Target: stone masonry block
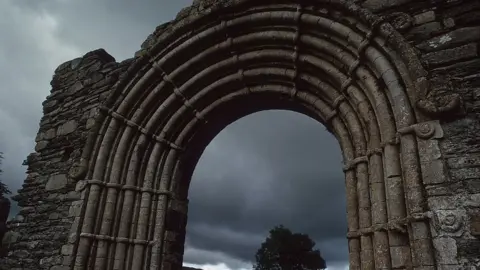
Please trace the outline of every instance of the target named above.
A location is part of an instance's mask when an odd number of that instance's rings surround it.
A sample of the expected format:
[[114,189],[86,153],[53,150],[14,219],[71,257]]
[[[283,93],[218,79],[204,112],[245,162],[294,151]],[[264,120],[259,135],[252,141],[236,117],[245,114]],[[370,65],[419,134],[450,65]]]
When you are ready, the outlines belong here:
[[60,189],[65,188],[68,182],[68,179],[66,174],[58,174],[50,176],[47,182],[45,189],[48,191]]

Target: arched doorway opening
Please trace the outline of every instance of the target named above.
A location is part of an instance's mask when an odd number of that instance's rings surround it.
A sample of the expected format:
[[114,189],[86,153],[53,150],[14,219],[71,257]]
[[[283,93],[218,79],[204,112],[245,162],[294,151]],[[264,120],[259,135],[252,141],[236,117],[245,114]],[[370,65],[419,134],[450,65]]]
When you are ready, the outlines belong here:
[[255,261],[255,253],[260,247],[271,229],[281,224],[295,232],[308,234],[316,243],[315,248],[319,248],[330,269],[344,269],[349,256],[346,237],[345,188],[343,176],[341,151],[335,138],[317,121],[301,114],[289,111],[271,110],[252,114],[235,121],[220,132],[207,146],[195,168],[188,191],[188,217],[184,258],[184,265],[200,268],[207,262],[211,265],[223,263],[231,269],[250,269]]
[[427,122],[413,104],[422,99],[427,87],[425,73],[411,49],[389,24],[351,3],[326,1],[313,1],[309,4],[286,1],[276,5],[266,1],[232,1],[211,7],[206,11],[181,20],[162,35],[156,44],[133,64],[105,104],[85,151],[88,163],[84,212],[78,223],[79,240],[73,251],[75,255],[75,269],[95,268],[100,269],[175,269],[181,264],[185,238],[188,185],[196,163],[208,142],[228,124],[246,115],[263,110],[280,109],[303,113],[323,123],[336,137],[342,150],[346,187],[350,269],[433,268],[435,263],[422,183],[421,153],[418,149],[417,140],[436,136],[435,122]]

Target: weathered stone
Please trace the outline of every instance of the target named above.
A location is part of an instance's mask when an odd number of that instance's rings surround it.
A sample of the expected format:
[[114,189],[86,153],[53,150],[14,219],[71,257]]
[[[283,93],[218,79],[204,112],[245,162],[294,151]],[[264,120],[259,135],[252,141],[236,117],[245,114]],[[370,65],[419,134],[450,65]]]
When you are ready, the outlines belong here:
[[50,141],[40,141],[36,144],[35,149],[35,151],[39,152],[40,151],[44,149],[48,146],[49,142]]
[[454,202],[454,198],[453,198],[450,196],[435,196],[437,197],[432,197],[428,198],[428,204],[430,209],[434,209],[453,210],[457,208],[457,207]]
[[48,219],[53,220],[59,219],[60,218],[60,214],[55,212],[53,213],[51,213],[48,218]]
[[451,28],[455,26],[455,22],[453,18],[444,18],[443,23],[443,24],[445,27],[446,28]]
[[470,217],[470,231],[473,236],[480,237],[480,215],[477,215]]
[[3,237],[2,242],[2,246],[5,245],[5,246],[13,243],[17,242],[18,238],[19,240],[20,235],[19,233],[11,231],[8,231]]
[[44,132],[40,132],[38,133],[36,139],[35,137],[35,142],[40,142],[42,140],[47,140],[47,141],[52,139],[55,138],[56,134],[56,129],[52,128]]
[[57,266],[53,266],[49,269],[52,270],[70,270],[70,267],[69,266],[59,265],[55,265]]
[[70,134],[76,130],[78,125],[76,121],[75,120],[71,120],[58,127],[57,132],[57,134],[58,136]]
[[430,22],[425,24],[424,24],[411,28],[409,32],[405,35],[406,38],[412,40],[423,40],[429,38],[442,31],[443,27],[441,23],[437,22]]
[[96,121],[95,118],[90,118],[86,121],[86,125],[85,128],[88,129],[92,129],[90,128],[94,127]]
[[69,216],[71,217],[75,217],[80,216],[83,204],[80,202],[73,202],[71,206],[70,207],[69,212]]
[[29,252],[25,250],[17,250],[19,251],[14,251],[15,258],[16,257],[21,258],[25,258],[29,257]]
[[453,265],[458,264],[458,262],[455,258],[457,257],[457,248],[455,239],[448,237],[442,237],[440,238],[435,238],[433,241],[434,246],[438,254],[437,259],[438,263],[443,264],[449,265]]
[[73,94],[78,92],[84,88],[84,87],[81,81],[78,81],[76,82],[71,86],[67,92],[69,94]]
[[479,23],[480,14],[480,10],[476,10],[474,11],[465,13],[460,15],[455,18],[455,24],[458,26],[466,26]]
[[369,9],[370,10],[375,11],[379,11],[388,8],[390,8],[402,5],[410,2],[414,0],[391,0],[387,1],[383,0],[365,0],[367,1],[363,2],[362,6]]
[[66,245],[62,246],[62,250],[61,251],[62,255],[71,255],[74,247],[73,245],[69,244],[70,245]]
[[435,19],[435,12],[433,11],[427,11],[420,14],[414,16],[414,23],[415,25],[419,25],[434,21]]
[[398,269],[405,268],[409,266],[408,262],[410,257],[409,251],[404,247],[390,247],[390,252],[392,256],[392,267]]
[[48,130],[44,133],[43,139],[50,140],[54,138],[55,138],[56,134],[56,129],[52,128]]
[[68,183],[67,175],[65,174],[58,174],[50,176],[46,185],[45,188],[47,191],[61,189],[65,187]]
[[431,66],[435,66],[441,64],[445,64],[466,59],[472,58],[478,56],[477,45],[476,43],[471,43],[463,46],[445,50],[428,53],[423,56],[422,59],[427,65]]
[[449,168],[457,169],[461,168],[470,167],[480,167],[480,155],[478,154],[475,154],[467,156],[452,157],[447,159],[448,164]]
[[457,181],[473,179],[477,179],[480,175],[480,167],[462,167],[464,168],[452,169],[451,170],[451,175],[452,179]]
[[82,58],[77,58],[70,61],[70,68],[73,70],[77,68],[80,64],[82,62]]
[[28,248],[31,250],[35,249],[39,244],[39,241],[32,241],[28,243]]
[[456,5],[453,5],[441,11],[443,17],[448,18],[457,18],[462,15],[467,14],[471,11],[480,8],[480,1],[475,0],[473,1],[457,1]]
[[463,193],[467,190],[466,189],[463,183],[459,182],[454,182],[448,181],[450,182],[440,184],[430,185],[425,186],[426,191],[428,195],[428,197],[439,197],[447,195],[447,196],[451,196],[459,193]]
[[475,179],[463,181],[465,185],[468,192],[471,193],[480,193],[480,178],[476,178],[478,179]]
[[469,199],[465,202],[465,207],[469,207],[480,208],[480,193],[476,193],[478,194],[471,194],[469,197],[468,195]]
[[441,50],[464,44],[470,42],[477,40],[480,35],[480,25],[475,27],[467,27],[458,29],[433,38],[421,43],[415,46],[419,49],[427,52]]

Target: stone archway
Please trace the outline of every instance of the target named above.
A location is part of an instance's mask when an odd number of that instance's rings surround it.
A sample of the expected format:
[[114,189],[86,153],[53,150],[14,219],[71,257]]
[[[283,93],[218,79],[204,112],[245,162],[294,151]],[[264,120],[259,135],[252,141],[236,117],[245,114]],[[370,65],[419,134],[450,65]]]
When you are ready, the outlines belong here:
[[[68,161],[64,169],[45,172],[48,182],[31,173],[25,183],[40,183],[45,199],[56,200],[61,192],[62,210],[48,210],[69,214],[62,226],[63,237],[50,252],[61,256],[43,254],[39,261],[28,261],[12,252],[8,259],[10,265],[44,265],[74,269],[177,269],[182,262],[187,216],[189,182],[195,165],[210,140],[228,124],[248,114],[267,109],[288,109],[311,116],[327,127],[337,138],[343,153],[346,188],[350,269],[438,269],[459,267],[457,252],[477,244],[474,222],[467,232],[462,231],[468,217],[464,208],[473,196],[458,193],[453,197],[463,204],[452,210],[442,201],[429,199],[442,191],[437,185],[446,183],[453,170],[446,167],[442,144],[445,123],[439,122],[439,115],[452,114],[461,104],[458,93],[432,91],[431,80],[417,53],[399,32],[412,26],[411,16],[400,12],[386,12],[381,16],[370,13],[404,3],[366,1],[363,8],[352,2],[327,0],[303,1],[287,0],[273,4],[268,0],[195,1],[194,6],[181,12],[176,20],[158,28],[135,58],[118,64],[102,50],[89,53],[82,58],[65,63],[58,68],[51,86],[62,85],[68,76],[61,72],[74,72],[85,80],[68,85],[69,90],[52,96],[72,104],[68,96],[88,87],[89,100],[101,100],[82,112],[86,117],[79,120],[85,128],[76,131],[76,119],[63,123],[53,133],[60,137],[77,131],[79,139],[62,152]],[[36,150],[48,157],[49,138],[51,129],[41,128]],[[474,266],[478,257],[463,254],[464,266]],[[39,155],[30,155],[27,163],[36,171]],[[25,188],[18,200],[27,206],[29,188]],[[435,48],[462,44],[466,39],[449,44],[437,44]],[[471,221],[477,220],[477,209],[468,213]],[[53,106],[46,102],[44,109],[47,115]],[[450,140],[469,138],[467,132]],[[429,21],[424,13],[417,21]],[[42,197],[37,200],[38,209],[44,203]],[[13,249],[23,251],[21,241]],[[458,250],[456,243],[468,243]],[[13,231],[23,232],[19,225]],[[24,234],[36,236],[35,231]]]
[[124,269],[174,269],[181,265],[186,224],[188,183],[195,164],[206,145],[224,126],[247,114],[261,110],[278,108],[295,110],[312,116],[329,127],[340,143],[344,158],[347,195],[348,234],[351,269],[429,268],[436,266],[422,182],[421,160],[429,157],[420,152],[417,140],[429,139],[440,132],[438,125],[426,119],[415,105],[427,90],[426,74],[410,47],[384,18],[376,17],[355,5],[342,2],[320,1],[303,5],[291,0],[279,5],[261,1],[233,1],[214,6],[171,25],[131,68],[102,107],[102,114],[97,121],[98,126],[85,160],[89,160],[86,184],[85,213],[79,224],[80,230],[74,269]]

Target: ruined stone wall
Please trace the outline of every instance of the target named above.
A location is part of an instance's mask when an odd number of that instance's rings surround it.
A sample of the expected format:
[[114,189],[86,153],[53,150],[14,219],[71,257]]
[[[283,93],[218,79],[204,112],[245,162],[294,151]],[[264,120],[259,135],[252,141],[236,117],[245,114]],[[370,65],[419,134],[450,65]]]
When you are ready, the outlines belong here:
[[[466,269],[480,268],[480,212],[480,62],[479,51],[480,29],[480,1],[445,0],[441,1],[383,0],[354,1],[380,15],[395,14],[392,23],[416,49],[418,54],[429,74],[432,90],[431,95],[434,102],[442,103],[442,96],[458,92],[463,98],[462,110],[451,111],[440,116],[444,136],[432,143],[438,160],[427,161],[438,164],[439,171],[445,170],[445,177],[440,173],[429,182],[425,182],[435,247],[437,251],[437,262],[456,270],[460,264]],[[0,265],[0,269],[68,269],[73,238],[69,238],[76,217],[81,215],[78,205],[79,193],[75,192],[76,179],[72,178],[76,172],[88,131],[92,126],[100,103],[108,96],[109,91],[118,80],[119,75],[125,72],[132,60],[116,63],[113,58],[102,50],[98,50],[63,64],[56,70],[52,83],[52,93],[44,103],[44,116],[41,121],[35,151],[27,160],[27,177],[23,186],[16,198],[21,208],[20,214],[9,224],[11,231],[6,239],[10,249],[9,256]],[[158,27],[146,40],[137,55],[145,54],[145,49],[153,45],[157,36],[168,30],[172,23],[168,23]],[[178,20],[207,7],[214,1],[196,1],[193,6],[186,8],[179,13]]]
[[437,263],[452,266],[452,270],[458,264],[466,269],[480,269],[480,228],[480,57],[479,53],[480,43],[480,1],[388,1],[390,5],[379,5],[379,1],[365,1],[364,6],[379,14],[387,14],[393,11],[411,15],[402,17],[402,23],[410,21],[411,26],[399,30],[414,47],[428,72],[433,96],[443,96],[457,93],[461,95],[463,102],[461,111],[452,111],[440,116],[444,134],[439,143],[439,156],[447,172],[446,177],[438,177],[432,182],[425,183],[429,209],[431,210],[431,222],[433,230],[434,245],[437,250]]
[[103,50],[97,50],[61,65],[56,70],[51,82],[52,88],[51,93],[43,103],[43,109],[44,115],[41,120],[38,134],[36,140],[35,152],[29,155],[26,162],[28,166],[26,179],[22,188],[14,198],[18,203],[21,209],[17,216],[9,223],[10,231],[4,240],[10,251],[4,262],[0,264],[0,269],[67,269],[63,265],[71,252],[69,244],[72,224],[75,216],[80,214],[75,206],[76,202],[81,194],[75,191],[76,180],[74,176],[78,169],[76,165],[79,161],[88,131],[93,125],[99,104],[107,97],[113,84],[118,81],[118,76],[125,71],[131,61],[116,63],[114,58],[109,55]]

